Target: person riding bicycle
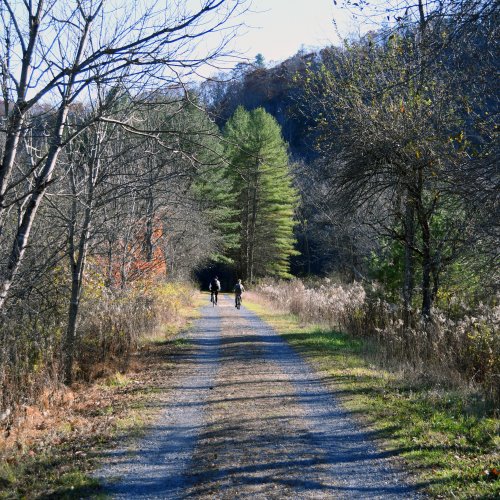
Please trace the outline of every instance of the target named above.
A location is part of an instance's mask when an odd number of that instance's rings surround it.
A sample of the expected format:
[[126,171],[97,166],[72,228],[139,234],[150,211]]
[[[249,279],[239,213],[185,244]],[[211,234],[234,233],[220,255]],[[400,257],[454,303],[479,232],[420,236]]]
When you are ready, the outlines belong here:
[[238,281],[235,285],[233,290],[235,293],[235,307],[238,307],[238,299],[241,304],[241,300],[242,294],[245,290],[240,278]]
[[209,289],[211,292],[211,302],[215,302],[213,303],[217,305],[218,293],[220,291],[221,287],[220,281],[219,281],[217,276],[215,276],[211,281],[209,285]]

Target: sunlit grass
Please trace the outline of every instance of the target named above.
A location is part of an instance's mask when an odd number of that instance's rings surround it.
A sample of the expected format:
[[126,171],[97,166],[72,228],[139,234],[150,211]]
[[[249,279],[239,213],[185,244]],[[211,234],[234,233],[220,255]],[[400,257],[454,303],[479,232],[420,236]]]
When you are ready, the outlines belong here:
[[[60,473],[61,469],[54,469],[54,465],[59,466],[68,459],[56,456],[51,453],[37,455],[33,457],[28,457],[12,465],[4,464],[0,465],[0,498],[4,499],[21,498],[49,498],[68,499],[91,498],[102,498],[98,493],[99,482],[91,476],[87,470],[79,470],[75,468],[66,472]],[[47,492],[46,496],[40,497],[34,493],[43,491]]]
[[128,385],[130,381],[128,377],[124,374],[120,372],[115,372],[114,374],[105,379],[104,384],[105,386],[110,387],[124,387]]
[[301,324],[297,317],[277,311],[247,299],[245,305],[274,327],[289,343],[307,357],[326,377],[345,407],[380,435],[380,445],[395,452],[405,463],[428,494],[440,498],[500,498],[500,480],[487,479],[484,472],[500,466],[499,451],[499,420],[488,415],[484,403],[473,394],[410,382],[397,373],[392,373],[373,364],[373,351],[376,347],[338,332],[316,325]]

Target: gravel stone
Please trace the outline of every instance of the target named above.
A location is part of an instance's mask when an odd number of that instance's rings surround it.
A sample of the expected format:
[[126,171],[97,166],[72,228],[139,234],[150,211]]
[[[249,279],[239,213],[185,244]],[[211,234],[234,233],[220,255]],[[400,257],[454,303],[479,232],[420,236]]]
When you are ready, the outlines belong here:
[[237,311],[231,297],[219,295],[219,307],[203,307],[202,315],[189,336],[196,348],[190,361],[180,363],[177,382],[155,425],[133,455],[125,449],[112,452],[109,465],[99,474],[107,486],[106,492],[117,499],[134,498],[212,498],[222,499],[245,498],[267,499],[290,498],[344,498],[369,499],[421,498],[404,472],[395,465],[390,455],[377,449],[371,436],[339,404],[319,375],[268,325],[244,307]]

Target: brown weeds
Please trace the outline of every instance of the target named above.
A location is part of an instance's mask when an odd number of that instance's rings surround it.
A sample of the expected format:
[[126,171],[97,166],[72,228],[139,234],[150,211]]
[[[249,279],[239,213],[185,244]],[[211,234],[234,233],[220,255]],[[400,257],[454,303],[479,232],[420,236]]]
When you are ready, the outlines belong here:
[[325,280],[314,287],[307,287],[299,280],[260,284],[258,293],[279,309],[297,315],[302,321],[318,323],[347,332],[354,337],[368,340],[367,346],[377,346],[369,353],[381,364],[392,369],[397,369],[414,378],[443,386],[478,387],[487,399],[495,403],[500,403],[500,339],[499,335],[500,305],[487,306],[482,305],[474,311],[464,309],[460,317],[448,318],[442,311],[434,310],[432,321],[422,321],[416,313],[410,327],[404,327],[402,308],[384,301],[375,285],[367,288],[358,283],[348,285],[335,283]]
[[[125,290],[113,290],[103,287],[94,287],[85,294],[81,307],[75,367],[75,380],[86,385],[97,379],[103,379],[116,373],[128,370],[141,339],[150,336],[163,337],[185,321],[181,309],[192,302],[193,291],[190,286],[181,284],[137,283]],[[62,336],[64,329],[63,316],[57,325],[55,321],[42,327],[34,323],[16,321],[4,326],[10,329],[17,345],[10,347],[11,356],[0,367],[0,381],[2,385],[0,396],[0,431],[4,431],[6,440],[0,447],[10,447],[13,439],[24,443],[23,432],[34,433],[39,421],[46,422],[42,425],[50,428],[50,408],[71,407],[72,390],[62,385]]]

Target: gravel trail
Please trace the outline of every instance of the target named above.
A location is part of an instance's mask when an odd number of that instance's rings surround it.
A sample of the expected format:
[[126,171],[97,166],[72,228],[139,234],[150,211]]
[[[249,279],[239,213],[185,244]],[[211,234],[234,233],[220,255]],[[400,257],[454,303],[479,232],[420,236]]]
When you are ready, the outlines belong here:
[[209,306],[202,308],[202,316],[190,331],[186,339],[192,343],[192,353],[178,360],[178,373],[175,385],[171,387],[168,402],[161,410],[155,425],[148,429],[146,438],[141,440],[137,449],[122,448],[108,452],[109,464],[97,474],[109,496],[118,499],[143,498],[180,498],[185,484],[185,472],[189,466],[195,445],[203,424],[204,403],[212,388],[219,362],[220,338],[220,328],[219,309]]
[[334,397],[310,366],[274,332],[272,328],[247,309],[236,310],[230,297],[220,297],[218,308],[205,308],[192,336],[198,347],[186,374],[180,371],[177,385],[167,406],[141,446],[138,455],[118,459],[116,464],[106,468],[105,478],[121,477],[108,491],[115,498],[212,498],[222,499],[245,498],[269,499],[286,498],[418,498],[417,492],[406,482],[406,476],[391,463],[391,459],[376,449],[370,440],[370,436],[345,412],[341,410]]

